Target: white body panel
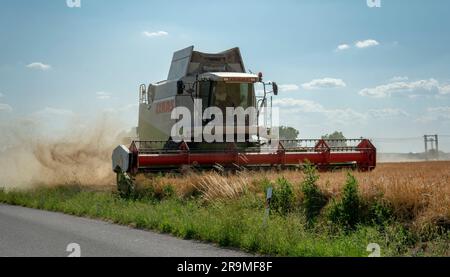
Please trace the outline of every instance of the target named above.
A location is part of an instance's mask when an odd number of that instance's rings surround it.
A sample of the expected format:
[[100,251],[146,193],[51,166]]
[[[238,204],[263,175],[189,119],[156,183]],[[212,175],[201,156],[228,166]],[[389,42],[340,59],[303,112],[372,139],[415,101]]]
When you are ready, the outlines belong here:
[[129,171],[130,163],[130,159],[131,153],[127,147],[123,145],[120,145],[113,150],[112,159],[112,167],[113,171],[119,170],[125,172]]

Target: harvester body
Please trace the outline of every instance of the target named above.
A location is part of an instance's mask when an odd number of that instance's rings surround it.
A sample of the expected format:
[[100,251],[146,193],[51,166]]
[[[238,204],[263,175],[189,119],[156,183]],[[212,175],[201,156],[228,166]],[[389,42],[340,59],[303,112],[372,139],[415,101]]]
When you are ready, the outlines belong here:
[[[174,53],[167,80],[146,86],[141,84],[139,92],[139,115],[137,131],[138,138],[128,147],[121,145],[113,151],[113,169],[118,175],[118,181],[126,177],[140,172],[176,170],[187,167],[202,168],[220,168],[277,167],[298,166],[308,161],[323,169],[350,165],[361,170],[373,170],[376,165],[376,148],[368,139],[341,140],[337,141],[320,139],[314,140],[279,140],[275,126],[261,126],[261,122],[267,122],[272,113],[267,110],[271,107],[272,95],[278,95],[278,88],[275,82],[263,83],[261,74],[246,73],[239,47],[215,54],[211,54],[194,51],[192,46]],[[218,121],[224,124],[215,127],[215,132],[221,129],[220,135],[224,138],[213,142],[205,141],[202,131],[212,118],[204,117],[205,110],[212,107],[224,113],[230,108],[253,109],[257,112],[248,114],[243,124],[233,121],[232,129],[224,118]],[[181,107],[193,116],[189,119],[191,132],[184,133],[175,140],[173,128],[181,119],[173,111]],[[262,84],[263,94],[258,96],[255,92],[255,83]]]

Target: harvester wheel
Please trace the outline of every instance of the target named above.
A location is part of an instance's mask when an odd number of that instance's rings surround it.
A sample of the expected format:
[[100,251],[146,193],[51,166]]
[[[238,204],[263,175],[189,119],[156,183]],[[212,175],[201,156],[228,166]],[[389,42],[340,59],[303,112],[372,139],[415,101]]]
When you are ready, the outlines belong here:
[[117,175],[117,188],[120,196],[124,198],[128,198],[133,195],[133,194],[135,190],[135,186],[131,178],[127,173],[123,172],[118,172]]

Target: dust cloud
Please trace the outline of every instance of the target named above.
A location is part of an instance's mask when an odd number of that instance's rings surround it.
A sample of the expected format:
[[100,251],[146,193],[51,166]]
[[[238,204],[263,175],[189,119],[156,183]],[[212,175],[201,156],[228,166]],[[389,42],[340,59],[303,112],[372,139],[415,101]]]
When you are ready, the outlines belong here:
[[115,185],[115,176],[111,168],[111,152],[120,143],[126,144],[126,127],[110,116],[102,115],[89,123],[72,122],[66,125],[61,134],[55,135],[43,134],[38,124],[30,120],[22,120],[17,122],[0,125],[0,188],[27,188],[42,185],[52,185],[75,184],[103,186]]

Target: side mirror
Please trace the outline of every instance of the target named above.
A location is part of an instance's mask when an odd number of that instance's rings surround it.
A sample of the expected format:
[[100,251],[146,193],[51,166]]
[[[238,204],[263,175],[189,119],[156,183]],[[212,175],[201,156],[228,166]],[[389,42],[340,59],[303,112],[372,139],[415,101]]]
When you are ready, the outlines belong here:
[[184,85],[183,81],[179,80],[178,82],[177,80],[177,94],[183,94],[184,89]]
[[276,82],[272,82],[273,91],[274,95],[278,95],[278,86]]

